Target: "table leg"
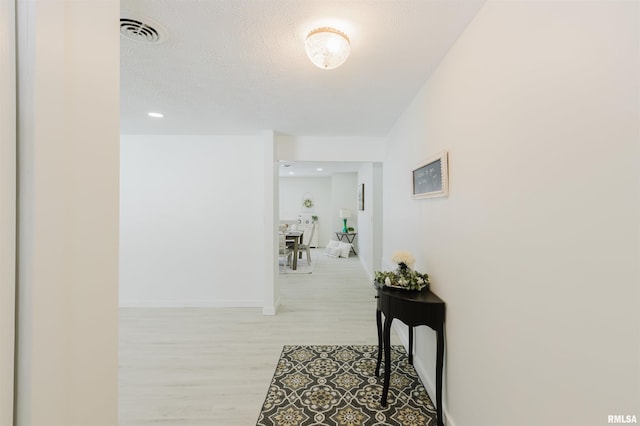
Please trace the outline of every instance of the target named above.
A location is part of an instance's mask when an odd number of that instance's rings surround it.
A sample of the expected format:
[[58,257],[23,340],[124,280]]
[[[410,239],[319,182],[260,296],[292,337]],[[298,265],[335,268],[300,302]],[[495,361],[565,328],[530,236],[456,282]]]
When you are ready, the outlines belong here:
[[382,395],[381,400],[381,405],[386,408],[390,381],[391,366],[390,335],[390,331],[392,322],[392,318],[385,317],[383,334],[384,360],[385,364],[384,367],[384,382]]
[[336,237],[340,242],[344,242],[345,237],[347,241],[347,242],[351,244],[351,247],[350,252],[353,252],[355,256],[357,253],[354,248],[353,242],[355,238],[355,235],[351,236],[351,237],[347,234],[336,232]]
[[437,346],[436,369],[436,378],[437,420],[437,426],[444,426],[443,419],[442,389],[443,360],[444,352],[444,337],[443,328],[439,327],[437,331]]
[[409,338],[408,359],[410,365],[413,365],[413,339],[414,335],[412,326],[409,326],[408,329]]
[[349,238],[348,234],[346,237],[348,242],[352,245],[351,246],[350,252],[351,251],[355,254],[353,255],[357,255],[357,252],[355,251],[353,242],[355,239],[355,235],[350,238]]
[[295,270],[297,269],[298,251],[298,238],[294,238],[293,241],[294,241],[293,256],[292,265],[292,269]]
[[378,347],[377,362],[375,372],[376,378],[379,374],[379,372],[381,363],[383,347],[382,330],[381,310],[376,310],[376,321],[377,327],[378,343]]
[[[303,244],[303,235],[300,235],[298,242],[298,246],[302,244]],[[298,258],[301,259],[302,259],[302,251],[298,251]]]

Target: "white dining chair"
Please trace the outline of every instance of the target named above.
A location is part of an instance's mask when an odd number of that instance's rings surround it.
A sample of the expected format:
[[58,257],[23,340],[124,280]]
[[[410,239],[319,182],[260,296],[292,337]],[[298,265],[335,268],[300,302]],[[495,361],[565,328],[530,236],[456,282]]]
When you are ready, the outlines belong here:
[[293,252],[293,250],[288,246],[286,242],[286,238],[284,233],[279,233],[279,261],[284,259],[285,263],[285,267],[292,264],[291,263]]
[[310,266],[311,264],[311,259],[310,250],[311,242],[313,238],[316,228],[316,223],[314,222],[310,233],[308,237],[308,239],[306,234],[305,232],[304,238],[304,242],[298,246],[298,250],[301,251],[306,251],[306,256],[307,262]]

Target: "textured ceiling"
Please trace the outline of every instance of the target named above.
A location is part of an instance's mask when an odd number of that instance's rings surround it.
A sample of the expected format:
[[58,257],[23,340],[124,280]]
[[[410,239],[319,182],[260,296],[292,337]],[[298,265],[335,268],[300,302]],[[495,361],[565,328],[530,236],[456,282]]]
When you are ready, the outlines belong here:
[[[336,136],[384,136],[447,51],[480,8],[483,0],[121,0],[121,16],[150,22],[166,31],[167,38],[162,43],[146,44],[121,37],[121,134],[253,134],[268,129],[291,135]],[[352,55],[342,67],[330,71],[318,69],[308,60],[304,51],[304,38],[309,31],[320,26],[333,26],[347,33],[351,39]],[[160,111],[166,115],[164,119],[152,119],[145,114],[150,111]]]

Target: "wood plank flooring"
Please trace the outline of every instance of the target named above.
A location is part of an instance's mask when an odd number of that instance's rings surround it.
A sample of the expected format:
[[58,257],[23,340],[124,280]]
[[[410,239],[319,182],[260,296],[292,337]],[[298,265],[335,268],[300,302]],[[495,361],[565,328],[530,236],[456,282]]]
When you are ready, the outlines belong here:
[[[317,259],[313,275],[282,274],[280,285],[282,304],[276,316],[263,316],[260,308],[120,308],[119,388],[119,426],[171,425],[246,426],[255,424],[283,345],[342,344],[377,344],[374,290],[357,257],[337,259],[324,256],[321,248],[312,253]],[[392,344],[398,344],[397,336],[392,336]]]

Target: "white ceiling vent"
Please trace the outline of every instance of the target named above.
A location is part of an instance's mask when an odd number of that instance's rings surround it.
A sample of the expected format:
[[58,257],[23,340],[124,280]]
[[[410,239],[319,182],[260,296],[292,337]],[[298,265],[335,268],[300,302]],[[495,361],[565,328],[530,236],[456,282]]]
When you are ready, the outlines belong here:
[[139,42],[150,43],[158,43],[166,40],[166,32],[158,25],[154,23],[146,23],[139,19],[125,18],[120,18],[120,32],[123,37]]

